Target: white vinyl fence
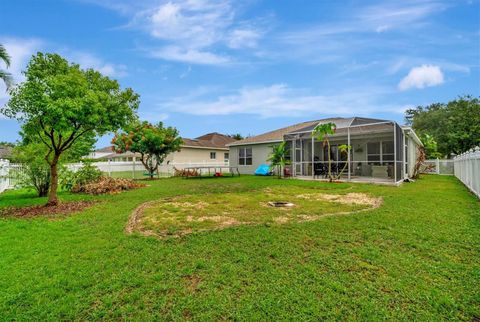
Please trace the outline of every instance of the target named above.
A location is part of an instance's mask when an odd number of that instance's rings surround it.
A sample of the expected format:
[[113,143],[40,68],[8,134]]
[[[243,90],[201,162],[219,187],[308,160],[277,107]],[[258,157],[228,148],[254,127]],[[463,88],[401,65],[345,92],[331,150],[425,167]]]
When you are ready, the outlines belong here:
[[[126,161],[124,162],[96,162],[91,163],[102,171],[106,175],[113,177],[136,179],[140,179],[149,177],[148,173],[140,161]],[[24,170],[24,166],[20,164],[9,163],[8,160],[0,160],[0,193],[7,189],[15,189],[18,185],[20,176]],[[200,167],[204,166],[213,167],[220,167],[228,166],[228,163],[220,163],[205,162],[201,163],[172,163],[161,165],[155,177],[170,177],[174,175],[176,169],[180,170],[189,167]],[[76,171],[82,167],[84,163],[72,163],[65,166],[70,170]],[[228,172],[228,170],[222,169],[223,172]]]
[[476,148],[466,152],[454,158],[454,173],[457,178],[463,183],[475,194],[480,198],[480,147],[476,147]]
[[454,160],[452,159],[430,159],[424,161],[420,171],[423,173],[437,174],[444,175],[454,175]]
[[9,186],[8,173],[9,175],[9,161],[0,159],[0,193],[7,189]]
[[0,160],[0,193],[7,189],[12,189],[16,187],[20,182],[22,175],[24,171],[24,165],[15,163],[11,163],[7,160]]

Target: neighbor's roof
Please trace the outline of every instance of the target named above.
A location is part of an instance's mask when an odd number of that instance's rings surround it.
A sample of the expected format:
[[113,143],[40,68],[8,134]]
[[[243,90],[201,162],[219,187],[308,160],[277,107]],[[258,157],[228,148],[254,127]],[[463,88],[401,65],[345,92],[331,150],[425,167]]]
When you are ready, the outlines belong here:
[[114,150],[112,146],[106,146],[108,147],[99,148],[101,149],[96,149],[95,152],[106,153],[112,153]]
[[227,144],[237,141],[231,137],[215,132],[209,133],[201,136],[194,139],[183,138],[184,142],[182,146],[189,147],[210,148],[223,149],[227,149]]
[[9,146],[0,146],[0,159],[6,159],[11,157],[13,150],[13,148]]
[[[201,136],[194,139],[182,138],[183,142],[182,147],[192,147],[205,148],[224,149],[228,149],[226,144],[237,141],[236,140],[228,136],[216,132],[212,132]],[[103,148],[95,150],[95,152],[111,153],[99,158],[105,159],[119,157],[123,157],[140,156],[140,154],[134,154],[128,151],[124,153],[115,153],[112,146],[108,146]]]
[[311,132],[317,125],[332,122],[337,126],[337,129],[346,128],[357,125],[378,123],[381,122],[387,122],[386,120],[374,119],[370,118],[352,117],[348,118],[337,117],[333,118],[328,118],[304,122],[296,124],[262,134],[244,139],[227,145],[232,146],[276,142],[282,141],[286,134],[290,134],[307,132]]

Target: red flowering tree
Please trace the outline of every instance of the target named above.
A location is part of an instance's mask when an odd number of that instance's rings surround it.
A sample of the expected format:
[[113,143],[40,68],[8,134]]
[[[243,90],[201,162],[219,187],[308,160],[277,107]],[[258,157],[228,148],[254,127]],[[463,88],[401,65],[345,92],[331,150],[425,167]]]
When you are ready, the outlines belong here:
[[180,147],[183,142],[177,129],[173,127],[164,127],[162,122],[154,125],[146,121],[142,122],[138,122],[130,126],[122,132],[117,132],[112,141],[114,148],[117,153],[123,153],[127,151],[140,154],[142,163],[151,179],[158,170],[159,165],[161,165],[169,154],[180,150]]

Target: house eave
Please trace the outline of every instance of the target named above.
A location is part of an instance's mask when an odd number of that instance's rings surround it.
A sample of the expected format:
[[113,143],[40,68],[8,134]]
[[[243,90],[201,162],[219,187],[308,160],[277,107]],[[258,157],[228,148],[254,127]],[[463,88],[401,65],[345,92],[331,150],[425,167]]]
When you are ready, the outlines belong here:
[[231,143],[226,145],[229,147],[237,146],[254,145],[270,143],[278,143],[283,141],[280,139],[277,140],[270,140],[254,142],[236,143]]
[[181,148],[185,148],[200,149],[217,150],[228,151],[228,148],[214,147],[207,147],[193,146],[185,145],[181,145]]

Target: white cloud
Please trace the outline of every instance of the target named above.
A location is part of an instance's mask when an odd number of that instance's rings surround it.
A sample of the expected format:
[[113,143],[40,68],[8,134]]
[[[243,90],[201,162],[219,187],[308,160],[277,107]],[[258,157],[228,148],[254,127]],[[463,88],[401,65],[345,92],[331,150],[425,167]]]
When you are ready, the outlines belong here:
[[403,78],[398,85],[398,88],[403,91],[412,88],[420,88],[436,86],[442,84],[444,81],[444,77],[442,72],[439,66],[429,65],[423,65],[421,66],[412,68],[408,74],[408,75]]
[[[37,39],[4,38],[0,38],[0,43],[3,44],[7,52],[11,58],[11,64],[7,71],[12,74],[15,83],[21,82],[25,79],[22,72],[26,67],[32,55],[33,55],[44,45],[41,41]],[[3,106],[8,100],[10,96],[7,94],[5,84],[0,81],[0,106]],[[4,69],[4,66],[0,67]]]
[[115,64],[107,62],[98,57],[93,54],[87,52],[79,51],[72,51],[70,50],[65,53],[69,60],[78,64],[83,68],[90,68],[94,69],[98,71],[104,75],[111,77],[124,77],[128,75],[127,68],[124,64]]
[[258,30],[251,28],[245,28],[241,29],[236,29],[231,32],[229,36],[228,42],[228,46],[233,49],[246,48],[252,48],[256,47],[259,40],[262,36]]
[[406,28],[411,28],[413,24],[421,22],[430,15],[445,9],[445,5],[438,1],[404,1],[396,3],[384,3],[377,5],[367,7],[358,14],[358,18],[364,27],[375,30],[377,32],[383,32],[391,29]]
[[211,52],[206,51],[202,51],[195,49],[186,49],[181,47],[173,46],[167,46],[157,50],[153,50],[149,53],[152,57],[175,61],[195,64],[214,65],[222,65],[227,63],[231,60],[228,57],[220,55],[215,54]]
[[[410,35],[416,30],[423,28],[431,22],[431,17],[447,7],[441,1],[433,0],[426,0],[418,1],[406,0],[399,2],[390,2],[385,1],[371,6],[360,6],[354,10],[348,10],[348,7],[332,20],[326,19],[319,23],[308,26],[292,27],[287,31],[279,33],[274,39],[274,48],[270,50],[270,57],[274,57],[278,60],[289,60],[300,61],[313,64],[338,62],[344,59],[350,59],[364,55],[376,56],[380,52],[397,51],[400,46],[413,46]],[[382,35],[396,30],[395,38]],[[425,33],[425,29],[421,29],[423,40],[431,35]],[[408,43],[402,42],[408,38]]]
[[146,49],[151,57],[194,64],[223,65],[232,62],[232,57],[223,53],[219,54],[219,48],[232,49],[254,48],[263,34],[259,28],[245,21],[237,21],[237,13],[232,0],[172,0],[163,1],[158,5],[136,11],[128,27],[142,29],[155,39],[162,42],[161,47],[153,46]]
[[336,94],[326,95],[310,94],[310,91],[292,88],[284,84],[274,84],[270,86],[258,87],[244,87],[231,94],[219,96],[213,100],[204,97],[212,93],[203,91],[195,91],[189,95],[175,98],[158,104],[159,109],[195,115],[215,115],[248,114],[257,115],[264,117],[300,116],[324,114],[325,115],[366,115],[378,112],[396,112],[400,110],[399,106],[387,106],[378,102],[382,95],[386,93],[385,89],[375,87],[354,89]]
[[41,40],[35,39],[4,38],[3,37],[0,41],[4,46],[7,52],[11,57],[11,63],[9,68],[7,71],[11,73],[16,81],[22,81],[24,78],[22,72],[25,68],[32,55],[33,55],[41,48],[42,44]]
[[218,41],[222,38],[222,31],[232,23],[233,19],[233,11],[228,1],[212,1],[191,0],[185,1],[168,2],[152,10],[140,14],[140,16],[145,16],[146,26],[151,35],[157,38],[167,40],[173,40],[193,48],[203,48],[211,45]]
[[165,113],[145,112],[140,111],[139,113],[140,115],[140,119],[144,120],[148,120],[150,123],[154,123],[163,122],[169,118],[169,115]]

